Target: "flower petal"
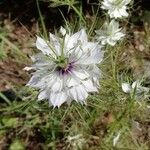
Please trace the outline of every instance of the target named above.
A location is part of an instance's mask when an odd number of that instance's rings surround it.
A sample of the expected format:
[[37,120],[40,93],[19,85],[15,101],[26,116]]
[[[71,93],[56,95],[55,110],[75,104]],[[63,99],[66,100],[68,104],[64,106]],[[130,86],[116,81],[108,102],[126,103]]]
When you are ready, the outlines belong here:
[[80,41],[80,43],[85,42],[87,42],[88,38],[87,37],[87,33],[86,35],[85,29],[81,29],[80,31],[76,33],[71,36],[70,37],[68,41],[67,47],[69,48],[67,49],[70,49],[74,47],[74,45],[79,43]]
[[113,146],[117,146],[116,145],[120,137],[121,133],[120,132],[114,137],[113,142]]
[[93,83],[90,79],[82,82],[85,87],[86,91],[89,92],[97,92],[98,91],[96,85],[95,87]]
[[71,74],[80,79],[83,80],[87,78],[89,78],[89,73],[88,73],[84,70],[83,70],[76,69],[72,70]]
[[83,65],[97,64],[101,62],[103,57],[103,51],[101,51],[101,47],[97,44],[99,43],[95,43],[89,42],[85,45],[87,46],[83,46],[84,52],[83,51],[83,56],[79,58],[79,60],[75,63],[78,64],[85,64]]
[[50,103],[51,104],[55,107],[53,108],[57,107],[60,107],[67,99],[67,94],[65,92],[61,92],[55,93],[52,92],[50,95],[49,101]]
[[73,98],[75,100],[80,102],[85,101],[85,100],[88,96],[88,94],[84,87],[81,85],[73,87],[71,89],[70,88],[68,92],[72,99]]
[[79,85],[80,81],[79,83],[79,80],[78,80],[73,77],[69,77],[67,81],[66,80],[66,85],[68,88],[73,87]]
[[[61,54],[61,47],[60,43],[61,39],[57,38],[55,35],[50,33],[49,35],[50,39],[50,43],[52,47],[51,47],[53,50],[53,52],[54,50],[57,55],[58,56],[62,55]],[[52,50],[51,49],[51,51],[52,51]]]
[[64,37],[66,34],[66,29],[61,26],[60,28],[60,32]]
[[40,92],[38,96],[38,101],[40,101],[44,99],[48,99],[48,94],[46,90],[44,90]]
[[43,54],[47,55],[51,54],[51,50],[45,41],[46,40],[44,40],[41,38],[37,36],[36,45],[37,48],[42,51]]
[[122,90],[126,93],[130,93],[132,89],[131,88],[130,84],[128,83],[122,83]]

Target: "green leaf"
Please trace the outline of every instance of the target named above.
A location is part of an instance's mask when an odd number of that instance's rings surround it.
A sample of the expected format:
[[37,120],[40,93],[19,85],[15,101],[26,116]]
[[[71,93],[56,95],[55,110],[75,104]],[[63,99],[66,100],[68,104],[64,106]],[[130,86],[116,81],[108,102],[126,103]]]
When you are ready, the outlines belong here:
[[18,122],[18,118],[12,118],[6,117],[2,119],[2,123],[3,123],[5,127],[13,127],[17,126]]
[[23,144],[20,140],[16,139],[16,141],[15,139],[11,145],[10,144],[9,150],[25,150],[25,148]]

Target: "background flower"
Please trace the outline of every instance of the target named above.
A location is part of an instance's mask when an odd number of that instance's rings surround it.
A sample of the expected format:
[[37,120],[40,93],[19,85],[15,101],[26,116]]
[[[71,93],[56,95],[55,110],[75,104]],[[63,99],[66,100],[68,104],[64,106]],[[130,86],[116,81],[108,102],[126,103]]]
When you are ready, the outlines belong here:
[[122,83],[122,90],[126,93],[130,93],[135,92],[136,97],[137,96],[140,96],[144,94],[145,97],[148,93],[149,92],[149,88],[145,87],[142,86],[140,81],[138,79],[137,81],[134,81],[131,86],[129,83]]
[[85,30],[83,29],[76,33],[72,35],[66,33],[65,29],[61,29],[61,33],[63,33],[63,38],[60,38],[50,33],[50,41],[47,41],[37,36],[36,46],[41,52],[31,58],[35,63],[32,67],[36,70],[27,85],[36,88],[40,89],[40,93],[38,96],[38,100],[49,99],[49,104],[55,106],[60,107],[65,101],[70,102],[74,100],[78,102],[85,103],[85,101],[88,96],[88,92],[96,92],[99,85],[100,69],[95,65],[98,64],[102,61],[103,56],[103,52],[102,52],[98,43],[88,42],[87,36]]
[[107,10],[108,10],[108,14],[109,14],[111,18],[117,18],[128,17],[128,14],[126,10],[127,9],[127,5],[129,4],[131,0],[104,0],[102,3],[102,4],[101,8]]
[[114,46],[115,45],[117,41],[121,40],[125,35],[125,34],[121,32],[121,28],[119,28],[119,23],[114,20],[110,20],[112,21],[110,23],[106,22],[104,24],[101,29],[96,31],[97,35],[96,37],[98,41],[100,41],[102,45],[103,45],[110,44],[108,45]]

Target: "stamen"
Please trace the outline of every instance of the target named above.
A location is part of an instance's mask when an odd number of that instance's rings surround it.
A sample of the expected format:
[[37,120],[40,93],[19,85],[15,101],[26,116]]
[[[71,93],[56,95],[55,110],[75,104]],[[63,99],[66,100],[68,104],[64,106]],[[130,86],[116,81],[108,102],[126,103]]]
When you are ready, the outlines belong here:
[[73,67],[73,63],[70,63],[68,64],[64,67],[58,66],[57,69],[58,73],[59,71],[59,74],[63,75],[67,74],[72,71]]

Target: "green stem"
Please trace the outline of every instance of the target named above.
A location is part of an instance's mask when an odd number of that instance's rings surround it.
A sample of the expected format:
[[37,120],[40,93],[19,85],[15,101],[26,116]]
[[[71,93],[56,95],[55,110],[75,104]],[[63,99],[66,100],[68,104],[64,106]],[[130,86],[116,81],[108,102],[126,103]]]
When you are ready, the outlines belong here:
[[47,31],[45,26],[44,21],[40,8],[39,4],[39,0],[36,0],[38,12],[39,14],[42,27],[45,38],[48,39]]
[[86,22],[82,15],[76,8],[76,6],[75,8],[72,4],[71,6],[76,13],[83,22],[85,25],[86,23]]

